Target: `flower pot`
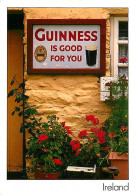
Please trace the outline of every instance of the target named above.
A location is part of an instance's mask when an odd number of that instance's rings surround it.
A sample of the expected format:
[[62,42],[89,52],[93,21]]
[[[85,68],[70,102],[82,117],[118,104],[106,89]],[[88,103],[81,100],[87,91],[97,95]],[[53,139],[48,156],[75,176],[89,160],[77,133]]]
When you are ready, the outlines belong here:
[[127,180],[130,178],[129,177],[128,162],[128,155],[125,153],[124,153],[120,155],[117,154],[117,152],[111,152],[109,155],[108,160],[109,158],[111,162],[111,166],[117,167],[119,171],[119,174],[116,176],[114,176],[115,181],[116,180],[121,180],[119,179],[124,180],[128,179]]
[[35,169],[35,179],[38,180],[57,180],[59,177],[59,173],[48,173],[44,172],[41,170],[37,169],[37,166]]

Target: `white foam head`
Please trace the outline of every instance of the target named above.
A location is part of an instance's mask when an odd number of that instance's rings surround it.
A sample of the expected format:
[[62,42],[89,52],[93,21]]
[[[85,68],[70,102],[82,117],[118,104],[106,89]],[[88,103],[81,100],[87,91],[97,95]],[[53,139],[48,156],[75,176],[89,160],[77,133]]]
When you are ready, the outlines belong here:
[[88,45],[84,47],[87,49],[85,50],[91,50],[89,51],[97,50],[97,45]]

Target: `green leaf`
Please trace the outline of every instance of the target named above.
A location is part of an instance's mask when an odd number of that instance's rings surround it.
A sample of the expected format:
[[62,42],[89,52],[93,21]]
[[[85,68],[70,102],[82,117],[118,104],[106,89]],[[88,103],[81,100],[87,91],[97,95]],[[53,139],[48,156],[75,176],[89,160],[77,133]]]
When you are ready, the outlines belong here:
[[43,123],[42,127],[44,128],[48,128],[50,126],[46,123]]
[[20,118],[22,116],[24,112],[22,111],[18,114],[19,116]]
[[23,95],[23,99],[25,100],[29,98],[29,96],[25,95]]
[[58,150],[58,154],[62,154],[62,151],[60,150]]
[[24,132],[24,126],[23,124],[20,128],[20,131],[21,133]]
[[15,113],[15,112],[14,110],[12,113],[12,117]]
[[19,107],[15,107],[15,111],[20,111],[20,108]]
[[19,88],[20,88],[24,89],[25,87],[25,83],[21,83],[19,86]]
[[18,89],[14,89],[12,90],[8,93],[8,97],[13,96],[15,92],[16,94],[17,90]]
[[23,95],[21,94],[17,94],[15,101],[16,102],[18,103],[23,100]]
[[11,85],[15,84],[14,83],[14,79],[13,79],[10,84]]

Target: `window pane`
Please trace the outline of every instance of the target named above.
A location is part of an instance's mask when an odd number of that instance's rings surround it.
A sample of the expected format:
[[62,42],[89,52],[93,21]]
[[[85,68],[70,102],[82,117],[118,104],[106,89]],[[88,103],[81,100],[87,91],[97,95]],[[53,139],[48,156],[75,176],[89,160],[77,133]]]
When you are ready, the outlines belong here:
[[118,57],[119,55],[118,62],[121,63],[128,63],[128,45],[126,44],[119,44],[119,50]]
[[119,21],[119,40],[128,40],[128,22],[124,21]]
[[118,76],[123,76],[124,74],[127,78],[128,76],[128,68],[126,67],[118,67]]

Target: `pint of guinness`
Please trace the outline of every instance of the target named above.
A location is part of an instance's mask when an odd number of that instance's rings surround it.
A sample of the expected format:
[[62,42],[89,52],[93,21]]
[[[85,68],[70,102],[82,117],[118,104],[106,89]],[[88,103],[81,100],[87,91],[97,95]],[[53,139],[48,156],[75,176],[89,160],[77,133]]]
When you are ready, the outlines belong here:
[[94,66],[96,63],[97,50],[97,46],[95,45],[88,45],[85,47],[86,51],[86,57],[87,65],[90,66]]

